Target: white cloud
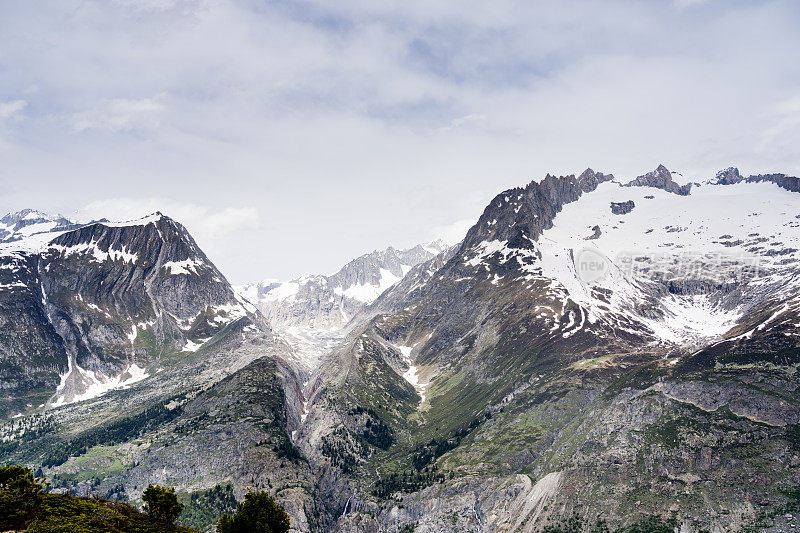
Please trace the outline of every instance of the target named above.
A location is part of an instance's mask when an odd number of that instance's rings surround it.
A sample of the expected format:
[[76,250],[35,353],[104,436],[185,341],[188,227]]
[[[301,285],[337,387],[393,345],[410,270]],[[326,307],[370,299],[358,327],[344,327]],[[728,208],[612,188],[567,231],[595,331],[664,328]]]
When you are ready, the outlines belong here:
[[468,218],[456,221],[450,224],[439,226],[433,229],[434,238],[440,239],[449,245],[453,245],[458,243],[463,240],[467,232],[477,221],[477,219]]
[[158,124],[158,116],[164,109],[164,105],[153,98],[131,99],[117,98],[103,101],[97,106],[91,109],[75,113],[72,118],[72,127],[77,132],[94,129],[115,132],[146,128],[155,128]]
[[22,110],[27,106],[27,102],[24,100],[11,100],[13,101],[0,102],[0,119],[4,119],[13,118],[17,117]]
[[[249,243],[230,238],[212,239],[237,278],[289,277],[299,272],[332,272],[353,256],[391,243],[405,246],[430,239],[434,230],[454,220],[476,220],[494,194],[550,173],[578,173],[588,166],[626,178],[643,173],[663,161],[690,175],[704,177],[733,164],[745,171],[800,173],[800,132],[794,110],[772,108],[774,102],[792,102],[800,75],[800,17],[794,0],[711,2],[685,10],[673,2],[570,0],[555,2],[422,0],[329,2],[322,0],[270,2],[199,0],[85,0],[74,2],[9,0],[0,6],[0,44],[3,73],[0,102],[25,97],[24,120],[3,120],[0,135],[7,145],[0,168],[1,203],[13,209],[31,206],[70,212],[99,197],[155,196],[181,204],[212,207],[200,219],[240,206],[258,206],[262,222],[253,229],[241,228]],[[150,207],[170,212],[169,204]],[[218,224],[237,219],[231,213]]]

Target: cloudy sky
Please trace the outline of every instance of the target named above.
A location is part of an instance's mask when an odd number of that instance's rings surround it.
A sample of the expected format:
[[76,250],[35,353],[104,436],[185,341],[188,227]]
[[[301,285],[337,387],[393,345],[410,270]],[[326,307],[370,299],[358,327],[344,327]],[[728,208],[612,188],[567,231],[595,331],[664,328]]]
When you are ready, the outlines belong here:
[[125,219],[160,210],[184,223],[232,282],[332,271],[351,257],[386,245],[405,246],[443,236],[456,240],[496,193],[550,173],[575,173],[589,167],[629,179],[660,164],[703,179],[732,164],[747,172],[800,172],[800,2],[727,0],[579,1],[405,1],[125,0],[4,1],[0,5],[0,211],[33,207],[81,219]]

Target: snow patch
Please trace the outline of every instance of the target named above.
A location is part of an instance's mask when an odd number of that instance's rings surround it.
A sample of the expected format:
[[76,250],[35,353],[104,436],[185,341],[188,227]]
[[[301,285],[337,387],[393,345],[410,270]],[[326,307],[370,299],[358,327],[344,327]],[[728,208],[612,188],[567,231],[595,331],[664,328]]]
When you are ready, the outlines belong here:
[[204,262],[189,258],[181,261],[173,261],[165,262],[162,266],[162,268],[166,269],[170,275],[199,275],[199,269],[203,268],[207,268]]
[[53,408],[98,397],[112,390],[126,388],[133,384],[146,379],[149,375],[146,370],[133,363],[117,376],[113,377],[108,377],[101,373],[81,368],[69,357],[68,364],[68,370],[65,374],[60,376],[60,382],[53,400],[50,404]]

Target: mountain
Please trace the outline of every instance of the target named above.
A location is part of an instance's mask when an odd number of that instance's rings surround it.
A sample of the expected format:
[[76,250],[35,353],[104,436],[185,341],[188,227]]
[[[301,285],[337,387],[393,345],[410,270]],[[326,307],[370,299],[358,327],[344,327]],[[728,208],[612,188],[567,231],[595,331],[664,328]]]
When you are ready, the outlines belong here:
[[326,358],[308,387],[309,410],[296,441],[312,465],[334,465],[350,485],[326,495],[343,509],[339,530],[379,530],[406,526],[425,531],[536,531],[577,514],[590,524],[599,516],[618,526],[655,514],[672,517],[688,530],[735,530],[769,522],[780,531],[792,521],[781,514],[792,504],[783,493],[800,485],[800,399],[795,368],[800,362],[800,203],[796,178],[778,175],[731,179],[732,169],[702,183],[676,184],[677,175],[663,167],[625,183],[590,169],[578,176],[553,177],[503,192],[491,202],[458,249],[445,262],[420,264],[370,306],[371,315]]
[[306,276],[286,282],[267,279],[260,283],[236,287],[239,292],[258,307],[276,330],[286,338],[304,359],[310,368],[315,368],[321,355],[327,352],[342,339],[351,320],[386,290],[402,279],[411,268],[447,250],[448,246],[442,240],[438,240],[401,251],[391,247],[363,255],[349,262],[334,274],[328,276],[320,275]]
[[0,219],[0,242],[8,242],[22,239],[29,236],[39,233],[43,233],[69,229],[79,226],[79,224],[61,216],[55,216],[30,209],[26,209],[15,213],[9,213]]
[[610,531],[791,531],[800,502],[800,180],[779,173],[743,177],[734,167],[706,179],[688,179],[663,167],[624,181],[589,169],[579,175],[551,176],[500,193],[492,200],[459,245],[409,253],[389,249],[361,257],[333,275],[245,287],[241,298],[178,223],[162,215],[126,223],[101,222],[29,236],[0,245],[0,348],[5,422],[0,423],[0,461],[36,466],[56,490],[133,502],[149,483],[175,486],[183,501],[194,502],[188,525],[201,529],[214,522],[215,514],[252,489],[269,490],[289,513],[295,531],[588,531],[600,518]]
[[142,379],[160,368],[162,360],[171,354],[194,350],[233,320],[253,315],[254,309],[238,299],[222,275],[208,260],[183,227],[166,217],[158,215],[124,224],[93,223],[66,231],[51,230],[0,245],[0,281],[4,330],[3,380],[7,389],[25,390],[29,401],[45,402],[44,394],[53,395],[45,401],[58,405],[95,396],[111,388],[123,386]]
[[308,530],[310,520],[324,521],[326,514],[314,506],[312,476],[292,447],[287,433],[300,424],[303,401],[301,383],[307,378],[290,346],[275,334],[259,311],[240,297],[180,224],[159,212],[143,219],[118,223],[103,221],[68,228],[57,226],[0,245],[0,380],[3,390],[0,412],[0,461],[37,466],[57,491],[135,502],[150,482],[176,486],[182,497],[209,500],[229,489],[240,499],[249,488],[269,489],[290,512],[299,530]]

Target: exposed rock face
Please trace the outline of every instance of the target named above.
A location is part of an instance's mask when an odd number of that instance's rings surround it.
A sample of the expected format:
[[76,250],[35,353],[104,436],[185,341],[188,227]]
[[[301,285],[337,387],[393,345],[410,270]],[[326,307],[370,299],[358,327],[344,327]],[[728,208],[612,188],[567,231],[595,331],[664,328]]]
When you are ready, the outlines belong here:
[[[238,301],[229,284],[198,247],[183,227],[167,217],[157,215],[141,221],[123,224],[93,223],[76,229],[46,233],[6,244],[0,251],[2,271],[3,329],[6,333],[2,354],[5,387],[16,389],[10,397],[29,396],[37,402],[23,405],[13,402],[15,408],[37,407],[48,394],[55,403],[68,402],[142,376],[157,368],[163,358],[209,338],[234,319],[249,315],[255,320],[255,310]],[[18,333],[30,333],[24,342]],[[12,406],[5,406],[3,411],[8,414]]]
[[[792,470],[783,468],[800,401],[794,368],[799,356],[800,299],[789,263],[771,262],[760,274],[731,283],[727,274],[717,279],[702,254],[695,269],[680,263],[692,238],[700,243],[701,226],[679,225],[673,217],[656,229],[637,226],[623,238],[637,212],[630,210],[623,226],[610,217],[608,200],[591,203],[592,193],[626,206],[627,198],[650,198],[666,212],[679,212],[690,187],[680,189],[660,170],[663,180],[648,178],[614,193],[616,184],[603,182],[584,194],[575,177],[554,178],[497,195],[453,255],[438,265],[421,264],[367,309],[373,311],[326,360],[309,387],[311,410],[296,439],[313,465],[351,464],[334,485],[349,489],[328,492],[341,510],[338,531],[378,531],[415,525],[417,531],[510,530],[536,531],[576,512],[591,524],[598,513],[619,526],[647,513],[676,516],[687,531],[735,529],[756,520],[752,508],[738,502],[768,499],[772,487],[800,484],[800,451],[792,449]],[[583,244],[557,246],[561,216],[582,230],[601,214],[607,218],[591,246],[649,244],[668,258],[660,265],[656,253],[641,256],[639,271],[617,277],[613,261],[608,278],[594,283],[576,282],[575,259]],[[743,312],[710,340],[700,340],[710,332],[694,329],[693,338],[659,334],[685,304],[690,327],[706,304],[717,314]],[[387,451],[364,440],[365,424],[354,414],[369,408],[397,439]],[[793,240],[790,199],[782,192],[780,227],[762,228],[782,251]],[[718,232],[703,237],[727,249],[754,248],[758,234],[742,229],[743,239]],[[540,480],[557,478],[554,494],[515,484],[508,476],[524,474]],[[710,186],[694,193],[691,205],[707,218],[707,204],[693,198],[715,193]],[[540,492],[549,494],[539,512],[517,514],[519,508],[537,509]],[[641,189],[660,185],[669,195]],[[748,190],[745,210],[754,206]],[[758,253],[770,257],[763,241]]]
[[740,183],[744,179],[739,173],[738,169],[734,167],[731,167],[724,170],[720,171],[716,174],[715,184],[724,185],[730,185]]
[[731,185],[743,182],[748,183],[759,183],[764,182],[773,183],[786,190],[793,192],[800,192],[800,178],[784,175],[786,174],[766,174],[752,175],[746,178],[741,176],[737,168],[732,167],[717,173],[714,183],[721,185]]
[[471,228],[461,246],[462,250],[468,249],[485,240],[507,241],[516,246],[523,246],[537,239],[541,232],[552,227],[553,219],[565,204],[577,200],[582,194],[595,190],[600,183],[612,180],[614,176],[595,172],[591,169],[587,169],[579,177],[571,176],[554,177],[548,174],[541,182],[531,182],[527,187],[511,189],[497,196],[487,207],[475,226]]
[[623,215],[631,212],[635,208],[635,203],[631,200],[624,202],[611,202],[611,210],[613,214],[619,215]]
[[[685,532],[744,530],[765,519],[775,531],[787,529],[779,511],[788,501],[782,491],[800,486],[800,381],[796,370],[800,357],[800,255],[796,195],[763,182],[792,184],[788,178],[741,180],[733,169],[689,195],[675,189],[671,173],[658,170],[637,185],[621,186],[606,175],[587,170],[580,176],[552,177],[496,196],[461,245],[398,271],[405,275],[369,304],[362,302],[342,340],[333,345],[312,377],[295,361],[291,348],[251,311],[222,325],[219,305],[228,293],[197,265],[196,284],[158,290],[167,270],[126,256],[161,257],[147,249],[152,239],[103,231],[61,242],[51,252],[17,254],[13,269],[0,269],[0,283],[44,284],[51,304],[38,303],[36,290],[7,302],[34,306],[46,318],[21,322],[5,314],[10,328],[39,324],[32,334],[44,346],[50,340],[84,364],[113,365],[117,353],[148,365],[150,377],[89,400],[35,413],[0,425],[0,459],[42,465],[56,488],[137,498],[145,484],[158,481],[191,493],[231,481],[237,497],[250,487],[270,489],[291,514],[293,527],[301,531],[539,531],[577,514],[590,526],[600,514],[615,528],[651,514],[674,517]],[[139,300],[163,310],[163,337],[153,350],[121,352],[114,348],[122,315],[153,320]],[[197,349],[168,352],[169,347],[204,340],[183,326],[200,304],[187,297],[167,297],[174,291],[204,292],[217,320],[199,320],[212,336]],[[332,283],[340,288],[376,287],[365,263]],[[107,324],[58,294],[75,288],[110,317]],[[587,280],[580,274],[581,253],[588,251],[607,268],[604,276]],[[67,272],[78,269],[69,283],[51,279],[54,269]],[[641,204],[622,219],[608,207]],[[81,267],[67,250],[88,247]],[[320,283],[313,299],[337,291]],[[714,202],[724,184],[725,212]],[[743,263],[741,257],[758,257],[758,269]],[[44,358],[31,374],[49,371]],[[137,240],[137,251],[121,246]]]
[[763,175],[754,175],[747,178],[746,182],[751,183],[766,182],[770,182],[775,184],[782,188],[792,192],[800,192],[800,178],[788,176],[784,174],[767,174]]
[[664,165],[659,165],[655,170],[644,175],[638,177],[625,185],[629,187],[652,187],[664,190],[676,194],[685,196],[691,193],[692,184],[679,185],[673,181],[672,174]]
[[302,383],[306,378],[289,345],[273,334],[260,312],[236,296],[232,288],[180,224],[160,214],[124,224],[105,222],[35,234],[0,246],[0,369],[3,387],[2,417],[20,416],[0,424],[0,460],[42,466],[54,489],[138,501],[148,483],[162,483],[186,492],[207,490],[230,482],[239,500],[249,488],[270,490],[290,514],[295,531],[308,531],[325,523],[328,511],[316,505],[312,475],[291,444],[288,433],[300,426],[303,413]]

